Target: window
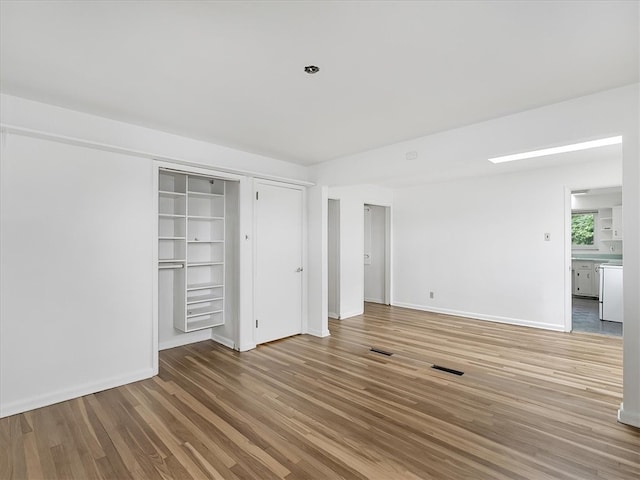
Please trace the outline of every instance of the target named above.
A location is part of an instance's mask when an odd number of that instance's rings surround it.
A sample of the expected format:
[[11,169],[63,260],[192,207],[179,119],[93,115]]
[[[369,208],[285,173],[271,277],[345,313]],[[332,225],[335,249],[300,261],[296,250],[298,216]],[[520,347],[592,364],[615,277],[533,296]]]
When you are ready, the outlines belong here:
[[573,212],[571,224],[572,230],[572,246],[578,248],[595,248],[595,234],[596,212]]

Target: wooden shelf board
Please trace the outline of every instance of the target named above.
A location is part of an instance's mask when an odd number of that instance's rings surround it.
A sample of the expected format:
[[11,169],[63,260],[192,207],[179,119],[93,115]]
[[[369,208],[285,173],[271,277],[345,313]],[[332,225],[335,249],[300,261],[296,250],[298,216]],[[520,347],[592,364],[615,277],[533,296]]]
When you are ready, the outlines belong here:
[[187,238],[185,237],[174,237],[164,236],[162,237],[158,237],[159,240],[184,240]]
[[159,259],[159,263],[184,263],[187,261],[184,259]]
[[189,267],[208,266],[220,265],[224,265],[224,262],[194,262],[186,264]]
[[200,244],[198,243],[205,244],[222,243],[226,243],[225,242],[224,240],[208,240],[204,241],[200,240],[189,240],[188,243],[195,244]]
[[187,215],[181,214],[173,214],[159,213],[158,217],[169,218],[185,218],[186,216]]

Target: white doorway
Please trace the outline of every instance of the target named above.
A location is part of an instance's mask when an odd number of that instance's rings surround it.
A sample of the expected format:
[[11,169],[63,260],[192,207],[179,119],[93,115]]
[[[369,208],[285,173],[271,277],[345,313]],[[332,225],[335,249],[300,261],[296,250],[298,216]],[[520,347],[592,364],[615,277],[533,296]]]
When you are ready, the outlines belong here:
[[256,183],[255,212],[255,262],[256,268],[254,293],[255,303],[255,341],[259,344],[302,333],[303,231],[303,192],[301,188],[261,181]]
[[376,205],[364,204],[364,301],[390,305],[390,281],[389,277],[390,255],[389,249],[390,229],[390,208]]
[[[621,266],[623,262],[622,255],[622,186],[616,186],[565,190],[566,230],[565,251],[570,263],[569,271],[570,277],[566,281],[565,330],[618,336],[622,335],[622,319],[603,317],[602,307],[604,302],[601,278],[604,270],[610,271],[610,267]],[[607,295],[607,304],[615,306],[616,302],[612,302],[611,295]],[[618,303],[621,311],[621,298]]]
[[328,240],[327,244],[328,248],[328,317],[336,319],[340,319],[340,200],[332,199],[328,199]]

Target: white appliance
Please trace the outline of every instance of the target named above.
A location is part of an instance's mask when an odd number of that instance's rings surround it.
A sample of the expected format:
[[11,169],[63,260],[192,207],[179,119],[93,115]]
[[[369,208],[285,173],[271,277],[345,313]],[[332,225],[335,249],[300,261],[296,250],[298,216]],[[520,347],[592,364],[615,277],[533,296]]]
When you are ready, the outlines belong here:
[[623,322],[623,267],[620,265],[601,264],[600,269],[599,302],[599,314],[601,320]]

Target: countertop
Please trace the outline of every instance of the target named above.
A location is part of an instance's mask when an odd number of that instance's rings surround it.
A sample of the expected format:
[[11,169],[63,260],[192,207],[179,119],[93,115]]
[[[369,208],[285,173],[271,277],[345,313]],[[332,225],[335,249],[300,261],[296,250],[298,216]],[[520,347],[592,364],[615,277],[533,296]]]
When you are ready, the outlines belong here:
[[576,255],[571,257],[572,261],[591,261],[609,265],[616,266],[623,266],[622,259],[617,256],[613,258],[610,256],[590,256]]

